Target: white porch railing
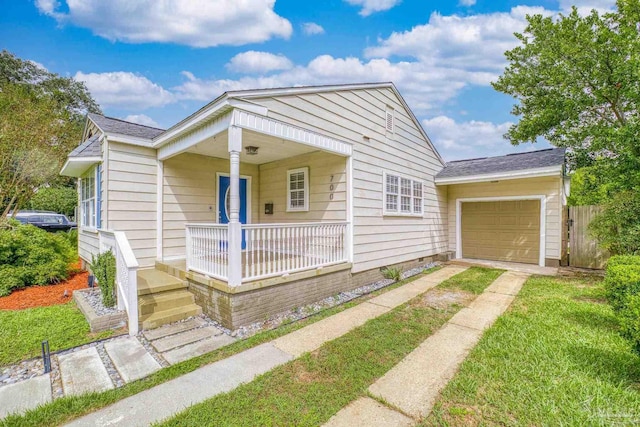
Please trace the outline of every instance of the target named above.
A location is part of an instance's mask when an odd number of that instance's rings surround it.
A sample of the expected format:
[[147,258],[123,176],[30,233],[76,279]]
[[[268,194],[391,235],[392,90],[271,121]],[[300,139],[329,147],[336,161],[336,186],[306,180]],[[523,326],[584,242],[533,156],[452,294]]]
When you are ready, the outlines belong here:
[[124,232],[99,230],[100,252],[111,250],[115,257],[116,261],[116,277],[117,299],[118,309],[122,309],[126,310],[128,317],[129,335],[135,336],[138,332],[138,303],[137,272],[139,265]]
[[[281,275],[331,265],[348,261],[347,240],[348,222],[273,224],[242,224],[243,248],[240,267],[243,282]],[[187,224],[186,229],[186,238],[187,252],[186,261],[187,269],[223,280],[228,280],[229,267],[228,240],[228,226],[224,224]]]
[[227,280],[228,274],[228,224],[186,224],[186,269],[223,280]]

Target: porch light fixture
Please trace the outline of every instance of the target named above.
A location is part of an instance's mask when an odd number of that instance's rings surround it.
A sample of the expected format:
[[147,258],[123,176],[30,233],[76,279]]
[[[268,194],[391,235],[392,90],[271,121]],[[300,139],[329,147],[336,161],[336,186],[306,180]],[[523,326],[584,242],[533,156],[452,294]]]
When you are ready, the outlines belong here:
[[245,149],[247,155],[257,155],[259,147],[255,146],[246,146]]

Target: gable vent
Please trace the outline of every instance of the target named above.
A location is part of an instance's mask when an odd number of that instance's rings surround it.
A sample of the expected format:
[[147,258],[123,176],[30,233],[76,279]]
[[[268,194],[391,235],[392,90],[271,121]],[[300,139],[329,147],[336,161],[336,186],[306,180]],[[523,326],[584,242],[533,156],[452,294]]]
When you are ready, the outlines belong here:
[[386,126],[386,130],[389,132],[394,132],[394,112],[393,108],[389,107],[387,107],[386,112],[386,118],[385,122]]

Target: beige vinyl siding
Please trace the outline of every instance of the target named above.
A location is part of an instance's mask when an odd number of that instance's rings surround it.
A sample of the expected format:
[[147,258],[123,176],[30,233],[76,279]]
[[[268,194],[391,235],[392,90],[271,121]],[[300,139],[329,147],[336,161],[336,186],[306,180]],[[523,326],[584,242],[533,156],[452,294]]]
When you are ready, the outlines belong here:
[[[353,207],[354,229],[354,262],[353,271],[357,272],[444,252],[447,248],[446,223],[446,203],[438,203],[438,199],[446,200],[446,190],[437,190],[433,182],[433,177],[443,166],[413,121],[391,89],[379,88],[342,91],[255,99],[251,100],[267,107],[272,118],[321,133],[353,144]],[[423,182],[423,193],[424,201],[422,217],[382,216],[383,180],[383,171],[400,174]],[[394,108],[395,133],[385,131],[385,114],[388,107]]]
[[[185,249],[185,224],[203,222],[214,223],[218,222],[216,207],[217,188],[216,173],[229,173],[229,160],[190,153],[185,153],[164,161],[163,170],[163,259],[184,258],[186,254]],[[259,218],[258,211],[259,174],[257,165],[242,163],[240,167],[240,174],[251,177],[251,223],[257,223]]]
[[155,149],[109,141],[108,166],[109,181],[108,186],[108,229],[125,232],[128,240],[139,263],[142,268],[153,266],[156,258],[156,179],[157,169]]
[[462,198],[471,198],[542,195],[546,195],[546,237],[545,258],[560,259],[561,237],[562,185],[562,179],[558,177],[544,177],[540,178],[529,178],[479,183],[448,185],[449,213],[449,250],[456,251],[456,200]]
[[[261,223],[313,222],[328,221],[346,221],[346,158],[323,152],[314,152],[282,160],[260,165],[260,171],[259,214]],[[287,212],[287,170],[309,167],[309,210],[301,212]],[[274,215],[264,215],[264,207],[265,203],[274,203]]]

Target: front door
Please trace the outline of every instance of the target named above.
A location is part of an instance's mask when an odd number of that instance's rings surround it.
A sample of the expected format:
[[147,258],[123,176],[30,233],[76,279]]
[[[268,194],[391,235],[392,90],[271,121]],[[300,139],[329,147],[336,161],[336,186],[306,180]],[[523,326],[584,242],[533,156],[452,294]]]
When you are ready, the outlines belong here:
[[[225,224],[229,223],[230,207],[230,177],[228,176],[218,175],[218,223]],[[240,200],[240,208],[239,217],[240,223],[245,224],[247,223],[247,178],[240,178],[239,186]],[[242,236],[242,249],[246,249],[245,233],[243,229]]]

